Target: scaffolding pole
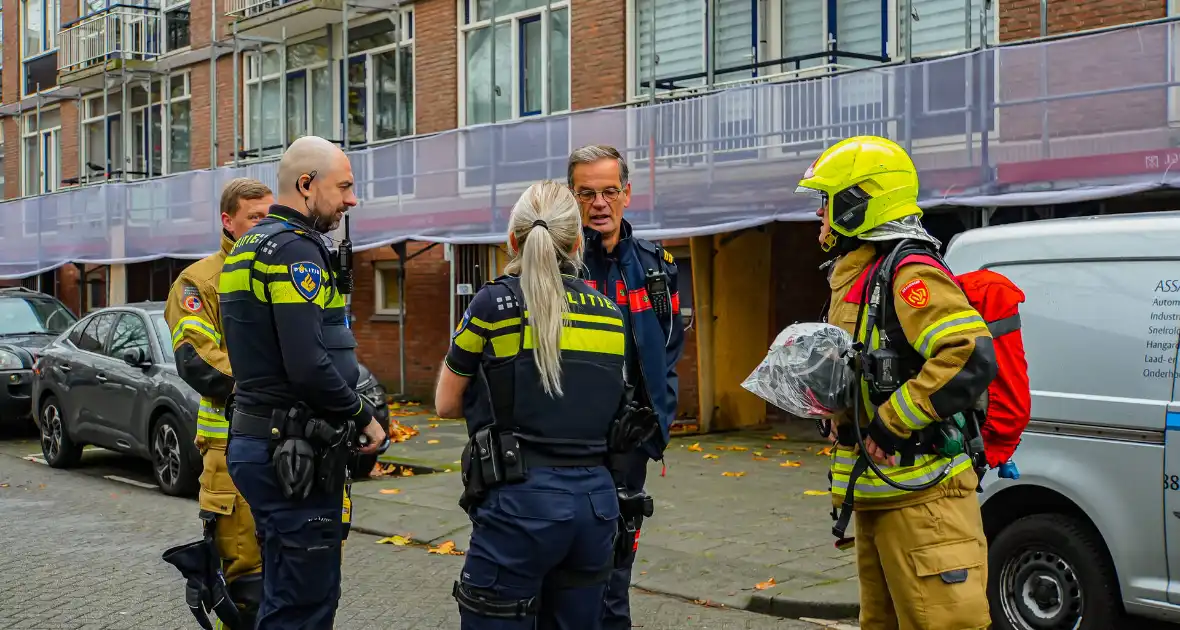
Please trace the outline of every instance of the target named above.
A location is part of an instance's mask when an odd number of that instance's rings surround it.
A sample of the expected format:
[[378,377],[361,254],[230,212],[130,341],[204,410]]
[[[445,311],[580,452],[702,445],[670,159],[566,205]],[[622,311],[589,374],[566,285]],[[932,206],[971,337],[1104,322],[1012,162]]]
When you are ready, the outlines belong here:
[[210,168],[215,169],[218,165],[218,135],[217,114],[217,62],[218,58],[217,7],[217,0],[211,0],[210,5],[211,20],[210,37],[210,115],[209,127]]
[[240,50],[237,35],[238,26],[236,19],[231,26],[233,47],[232,58],[233,108],[234,112],[233,123],[234,138],[233,143],[233,166],[238,168],[241,148],[241,135],[240,131],[242,118],[249,113],[241,112],[240,103]]

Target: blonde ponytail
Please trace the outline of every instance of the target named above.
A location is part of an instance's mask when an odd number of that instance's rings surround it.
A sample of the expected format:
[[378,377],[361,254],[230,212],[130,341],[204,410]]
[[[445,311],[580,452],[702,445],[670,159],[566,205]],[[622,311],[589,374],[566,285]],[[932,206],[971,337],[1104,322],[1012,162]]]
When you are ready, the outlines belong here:
[[551,396],[563,396],[561,384],[561,339],[565,317],[569,310],[561,268],[564,263],[582,264],[581,220],[577,202],[568,188],[554,181],[543,181],[529,187],[514,206],[510,219],[510,235],[516,239],[509,238],[509,253],[513,257],[506,267],[507,273],[519,275],[533,341],[533,351],[544,391]]

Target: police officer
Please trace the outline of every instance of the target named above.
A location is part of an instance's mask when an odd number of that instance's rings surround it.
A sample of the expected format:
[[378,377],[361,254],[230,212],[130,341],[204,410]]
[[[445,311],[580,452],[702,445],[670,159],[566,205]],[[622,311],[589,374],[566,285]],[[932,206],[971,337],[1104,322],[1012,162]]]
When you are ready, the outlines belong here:
[[[836,533],[842,536],[850,513],[854,514],[861,605],[860,626],[866,630],[962,630],[989,627],[986,544],[976,492],[978,478],[968,454],[939,452],[940,434],[957,414],[969,413],[996,373],[995,354],[988,328],[936,256],[939,242],[922,228],[917,202],[919,186],[915,165],[903,149],[885,138],[864,136],[845,139],[825,151],[806,172],[797,190],[820,199],[821,247],[837,256],[828,277],[832,293],[827,321],[848,331],[868,352],[895,349],[901,367],[898,387],[882,392],[887,374],[866,371],[869,364],[862,360],[860,407],[853,409],[862,421],[863,452],[858,448],[851,417],[835,417],[833,439],[837,442],[831,465],[833,504],[839,517]],[[874,272],[885,259],[895,268],[891,282],[886,274],[881,297],[873,298]],[[889,257],[895,247],[923,246],[915,256]],[[896,488],[881,476],[891,479],[915,490]],[[867,455],[883,475],[869,469]]]
[[348,449],[356,440],[355,428],[370,438],[362,452],[375,452],[385,439],[384,431],[374,419],[372,406],[355,392],[359,372],[354,339],[345,320],[345,305],[323,236],[337,227],[345,211],[356,204],[351,166],[345,153],[325,139],[309,136],[294,140],[279,162],[277,204],[270,207],[270,214],[237,242],[225,262],[219,285],[225,339],[237,384],[227,457],[231,478],[248,501],[262,530],[265,587],[256,629],[331,628],[340,594],[343,493]]
[[237,177],[224,186],[220,200],[221,246],[219,251],[188,266],[171,286],[165,310],[165,317],[171,329],[175,361],[179,376],[201,396],[197,424],[196,443],[203,460],[199,499],[201,515],[217,553],[223,564],[224,577],[230,588],[231,597],[241,611],[241,628],[251,628],[262,593],[262,558],[255,532],[255,523],[249,507],[232,482],[227,470],[225,452],[229,429],[224,413],[225,404],[235,385],[222,334],[217,288],[224,261],[235,241],[266,216],[273,201],[272,191],[260,181]]
[[[621,308],[626,329],[626,351],[629,383],[636,386],[642,399],[658,414],[661,431],[641,449],[634,451],[617,475],[622,489],[634,494],[644,492],[648,460],[662,460],[678,405],[678,379],[676,367],[683,350],[684,332],[680,314],[678,286],[678,269],[673,257],[661,247],[632,235],[632,227],[622,216],[630,201],[629,167],[615,147],[592,145],[577,149],[569,157],[567,173],[568,184],[579,202],[586,243],[584,276],[588,284],[614,300]],[[642,515],[632,529],[620,524],[629,539],[619,541],[626,546],[608,586],[604,625],[609,630],[630,628],[629,589]]]
[[[436,412],[443,418],[466,418],[471,439],[463,455],[464,496],[459,503],[470,513],[474,530],[461,577],[454,587],[464,629],[596,628],[602,614],[604,591],[610,573],[619,506],[607,462],[612,425],[624,400],[624,326],[618,307],[574,275],[583,255],[579,213],[575,198],[560,183],[549,181],[530,186],[515,205],[510,217],[508,274],[483,287],[473,298],[454,335],[436,387]],[[650,431],[657,429],[649,410]]]

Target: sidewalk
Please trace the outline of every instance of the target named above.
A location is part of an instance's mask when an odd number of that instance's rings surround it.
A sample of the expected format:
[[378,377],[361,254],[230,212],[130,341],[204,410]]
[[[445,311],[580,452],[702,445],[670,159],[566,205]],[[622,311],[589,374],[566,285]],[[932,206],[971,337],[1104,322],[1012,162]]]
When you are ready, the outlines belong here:
[[[715,435],[674,438],[666,453],[667,473],[662,477],[660,463],[650,463],[647,490],[656,500],[655,516],[645,522],[633,577],[633,586],[649,591],[784,617],[856,618],[859,609],[854,552],[834,549],[826,475],[828,459],[818,454],[824,445],[809,424],[786,430],[781,428]],[[461,491],[458,460],[466,439],[465,425],[398,408],[396,420],[420,433],[392,446],[381,461],[395,466],[391,475],[353,484],[354,529],[382,536],[397,536],[435,545],[452,540],[460,550],[466,549],[471,529],[468,517],[456,504]]]

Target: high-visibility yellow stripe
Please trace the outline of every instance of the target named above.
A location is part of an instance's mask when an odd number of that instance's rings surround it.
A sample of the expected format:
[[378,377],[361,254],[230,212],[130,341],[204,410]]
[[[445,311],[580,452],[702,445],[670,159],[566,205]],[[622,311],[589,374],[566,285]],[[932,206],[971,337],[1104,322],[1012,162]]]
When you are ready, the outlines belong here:
[[[893,480],[910,485],[915,485],[928,482],[937,477],[947,466],[948,461],[935,453],[915,458],[915,465],[909,467],[893,466],[878,466],[882,471]],[[870,471],[859,476],[854,489],[854,497],[858,500],[888,499],[908,493],[890,486]],[[832,493],[837,497],[843,497],[847,494],[850,472],[856,457],[851,450],[840,449],[833,455],[832,474]],[[971,460],[963,453],[950,460],[950,471],[938,485],[944,484],[971,467]]]
[[184,332],[191,331],[205,336],[220,346],[221,340],[221,335],[216,329],[203,319],[193,316],[187,316],[180,319],[172,332],[172,343],[174,349],[178,347],[183,340]]
[[909,382],[907,381],[890,397],[889,401],[899,418],[912,430],[920,430],[937,420],[927,414],[914,402],[909,390]]
[[491,338],[494,356],[498,358],[505,358],[513,356],[520,350],[520,333],[516,332],[496,336]]
[[925,358],[930,358],[937,349],[939,342],[949,335],[972,329],[987,329],[986,323],[975,310],[967,310],[951,314],[938,320],[925,328],[919,335],[913,344],[914,348]]
[[489,331],[497,330],[511,326],[519,326],[521,322],[521,317],[510,318],[496,322],[488,322],[477,317],[471,316],[468,321],[483,329]]
[[197,435],[207,437],[228,438],[230,426],[224,415],[224,408],[213,404],[209,399],[202,398],[199,405],[197,421]]
[[482,354],[486,339],[469,329],[465,329],[455,337],[454,341],[455,345],[461,349],[474,354]]
[[[625,336],[622,330],[612,331],[571,327],[564,327],[561,332],[560,349],[565,350],[617,355],[622,356],[625,351]],[[524,349],[535,349],[532,326],[525,325]]]
[[[241,292],[250,292],[259,302],[277,304],[298,304],[310,302],[322,308],[342,308],[345,304],[344,296],[338,291],[332,290],[328,282],[322,282],[313,299],[309,300],[298,290],[288,276],[280,280],[272,280],[265,283],[252,275],[252,269],[244,268],[221,273],[219,280],[219,294],[226,295]],[[279,265],[256,265],[253,270],[272,275],[286,271],[287,267]],[[269,291],[270,299],[266,299]]]

